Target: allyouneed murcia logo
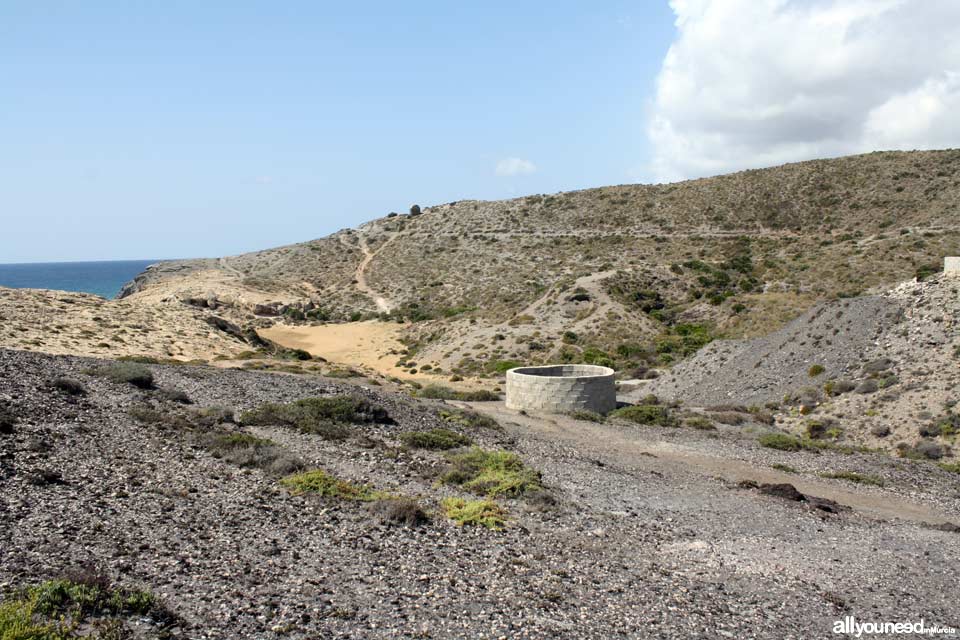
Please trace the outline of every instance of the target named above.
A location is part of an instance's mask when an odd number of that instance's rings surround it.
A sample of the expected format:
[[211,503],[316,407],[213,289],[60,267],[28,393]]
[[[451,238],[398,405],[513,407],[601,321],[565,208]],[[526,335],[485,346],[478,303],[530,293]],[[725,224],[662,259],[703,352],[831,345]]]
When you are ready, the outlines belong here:
[[833,633],[849,635],[859,638],[865,635],[885,634],[958,636],[957,628],[938,625],[928,625],[922,618],[917,622],[857,622],[854,616],[847,616],[840,620],[835,621],[833,627]]

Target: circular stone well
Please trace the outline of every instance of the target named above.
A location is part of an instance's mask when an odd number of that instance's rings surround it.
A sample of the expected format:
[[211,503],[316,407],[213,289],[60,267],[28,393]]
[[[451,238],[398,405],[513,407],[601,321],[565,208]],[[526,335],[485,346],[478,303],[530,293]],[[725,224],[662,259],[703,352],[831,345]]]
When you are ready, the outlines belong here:
[[565,364],[513,368],[506,373],[506,406],[511,409],[558,413],[580,410],[587,410],[599,413],[606,413],[616,408],[616,395],[613,369],[601,366],[580,364],[573,365]]

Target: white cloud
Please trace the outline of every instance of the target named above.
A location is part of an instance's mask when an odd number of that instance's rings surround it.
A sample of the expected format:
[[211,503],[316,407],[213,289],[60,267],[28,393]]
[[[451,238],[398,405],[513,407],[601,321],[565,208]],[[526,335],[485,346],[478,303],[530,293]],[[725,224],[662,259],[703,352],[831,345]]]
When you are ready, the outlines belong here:
[[655,150],[651,170],[658,180],[673,180],[799,160],[881,149],[943,148],[960,144],[960,43],[960,3],[955,0],[671,0],[679,33],[663,61],[648,131]]
[[537,169],[536,165],[531,161],[519,158],[511,157],[500,160],[495,167],[495,175],[500,176],[508,177],[535,173]]

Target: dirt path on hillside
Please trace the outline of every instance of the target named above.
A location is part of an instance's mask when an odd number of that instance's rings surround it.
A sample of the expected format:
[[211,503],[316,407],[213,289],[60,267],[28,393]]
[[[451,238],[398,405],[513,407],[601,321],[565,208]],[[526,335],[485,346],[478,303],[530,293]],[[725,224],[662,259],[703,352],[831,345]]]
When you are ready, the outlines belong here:
[[[506,426],[513,422],[513,429],[525,435],[565,444],[602,463],[657,472],[665,476],[701,476],[705,483],[720,478],[734,483],[749,480],[759,483],[790,483],[802,493],[831,500],[869,516],[886,520],[893,518],[936,524],[956,521],[957,516],[943,513],[932,507],[889,491],[860,491],[846,489],[834,481],[820,480],[803,475],[779,472],[726,454],[733,453],[730,448],[712,446],[710,455],[691,446],[652,438],[648,439],[630,429],[626,430],[609,425],[578,421],[562,415],[540,416],[522,415],[506,408],[502,402],[458,403],[493,417]],[[689,493],[691,489],[690,479],[677,478],[671,485]]]
[[359,247],[364,256],[363,260],[358,264],[355,273],[356,288],[369,297],[374,300],[378,310],[383,313],[388,313],[396,306],[393,302],[376,292],[368,285],[365,272],[376,255],[398,236],[396,234],[392,236],[386,241],[375,251],[371,251],[367,243],[365,234],[362,229],[359,233]]

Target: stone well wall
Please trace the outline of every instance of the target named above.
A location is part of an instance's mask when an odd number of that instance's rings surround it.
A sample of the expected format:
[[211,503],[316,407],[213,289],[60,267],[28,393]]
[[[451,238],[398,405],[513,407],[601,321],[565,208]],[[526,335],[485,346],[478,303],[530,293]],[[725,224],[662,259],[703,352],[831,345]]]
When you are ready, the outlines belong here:
[[506,376],[506,406],[511,409],[555,413],[561,413],[576,410],[587,410],[599,413],[606,413],[616,408],[616,394],[613,369],[591,365],[549,365],[536,367],[522,367],[509,370]]

